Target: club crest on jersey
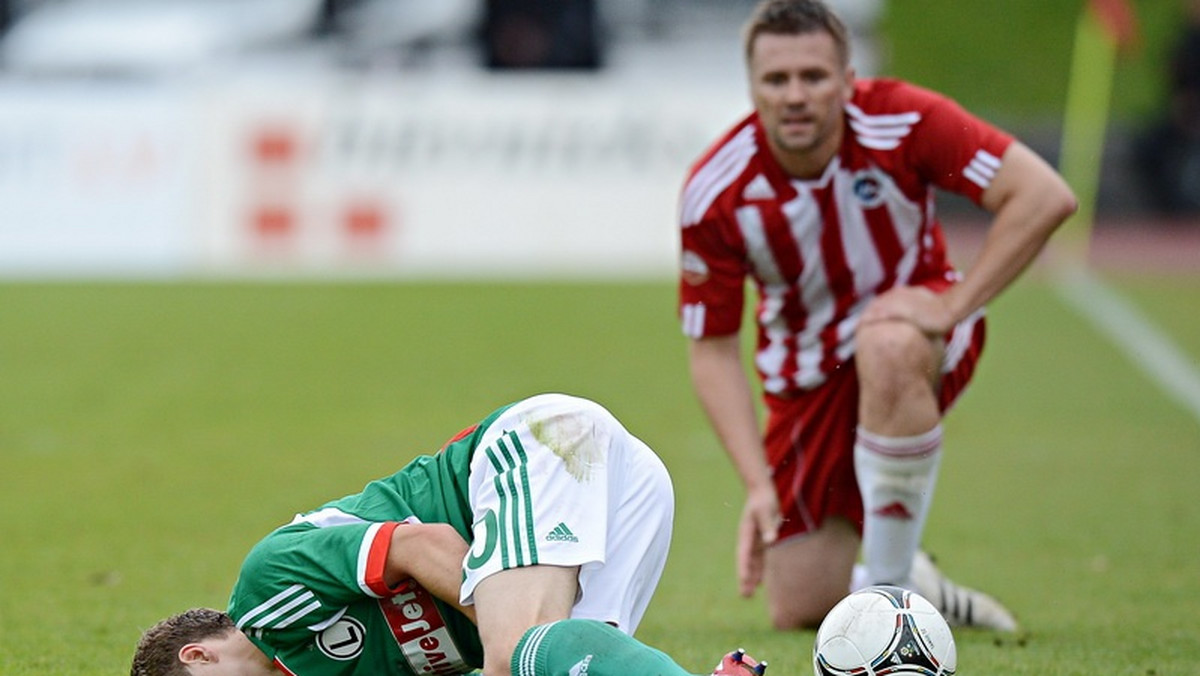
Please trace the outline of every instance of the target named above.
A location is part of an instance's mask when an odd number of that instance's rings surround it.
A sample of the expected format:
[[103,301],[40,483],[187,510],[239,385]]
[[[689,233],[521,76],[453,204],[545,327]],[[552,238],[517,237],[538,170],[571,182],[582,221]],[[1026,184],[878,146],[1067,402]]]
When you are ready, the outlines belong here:
[[698,254],[689,250],[684,250],[681,257],[681,277],[683,281],[690,285],[695,286],[703,283],[709,278],[709,267],[703,258]]
[[852,189],[855,196],[865,208],[874,208],[880,206],[883,202],[883,184],[873,171],[859,171],[854,176]]
[[317,646],[323,654],[331,659],[342,661],[354,659],[362,653],[365,641],[366,630],[363,624],[355,618],[349,617],[344,617],[317,635],[316,640]]

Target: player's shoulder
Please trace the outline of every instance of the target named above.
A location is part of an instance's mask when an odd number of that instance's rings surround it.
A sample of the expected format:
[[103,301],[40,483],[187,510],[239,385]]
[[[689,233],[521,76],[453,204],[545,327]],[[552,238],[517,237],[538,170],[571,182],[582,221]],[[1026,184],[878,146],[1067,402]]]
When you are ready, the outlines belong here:
[[869,151],[889,152],[921,142],[936,142],[937,137],[950,132],[963,119],[958,105],[949,98],[935,91],[898,79],[877,78],[856,81],[853,95],[845,106],[848,124],[857,145]]
[[856,80],[850,102],[853,107],[868,115],[902,114],[908,112],[919,113],[930,108],[953,103],[946,95],[931,89],[903,80],[891,78],[867,78]]
[[303,515],[297,515],[296,519],[271,531],[252,546],[243,559],[239,579],[254,579],[265,578],[278,569],[282,560],[279,554],[292,550],[296,541],[296,534],[311,530],[316,527],[308,522],[303,522]]
[[235,622],[241,622],[245,615],[269,597],[288,587],[287,577],[279,552],[285,549],[282,539],[276,535],[291,526],[284,526],[258,541],[249,551],[243,560],[231,594],[228,612]]
[[722,194],[735,190],[750,177],[757,174],[761,142],[757,113],[751,113],[723,132],[699,157],[690,167],[683,187],[681,204],[684,223],[697,221]]
[[757,113],[752,112],[742,118],[722,132],[713,142],[709,144],[689,168],[688,179],[714,165],[728,165],[740,159],[744,160],[754,155],[758,147],[757,133],[758,119]]

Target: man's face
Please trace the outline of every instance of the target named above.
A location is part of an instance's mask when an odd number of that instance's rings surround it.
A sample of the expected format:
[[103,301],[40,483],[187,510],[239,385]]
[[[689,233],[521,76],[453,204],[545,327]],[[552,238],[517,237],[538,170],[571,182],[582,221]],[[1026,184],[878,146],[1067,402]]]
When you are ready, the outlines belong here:
[[838,150],[842,138],[843,107],[852,92],[853,69],[842,65],[833,37],[824,32],[812,32],[797,35],[761,34],[755,39],[749,58],[749,70],[751,97],[764,127],[773,152],[785,169],[797,174],[819,173]]

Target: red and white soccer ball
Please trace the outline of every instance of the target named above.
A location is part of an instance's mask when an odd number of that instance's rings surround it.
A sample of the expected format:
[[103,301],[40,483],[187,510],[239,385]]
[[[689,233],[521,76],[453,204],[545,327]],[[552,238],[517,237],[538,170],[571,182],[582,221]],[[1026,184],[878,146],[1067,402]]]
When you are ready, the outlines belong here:
[[912,591],[892,586],[873,586],[852,593],[839,602],[827,615],[818,629],[813,651],[814,673],[818,676],[953,676],[956,671],[956,648],[950,628],[944,618],[928,600]]

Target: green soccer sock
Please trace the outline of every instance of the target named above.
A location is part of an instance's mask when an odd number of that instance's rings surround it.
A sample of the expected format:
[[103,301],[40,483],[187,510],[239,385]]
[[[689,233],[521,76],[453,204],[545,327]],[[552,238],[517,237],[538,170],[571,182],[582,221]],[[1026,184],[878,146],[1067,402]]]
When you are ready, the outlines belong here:
[[693,676],[664,653],[644,644],[608,624],[592,620],[570,619],[532,627],[520,640],[512,658],[511,671],[513,676]]

